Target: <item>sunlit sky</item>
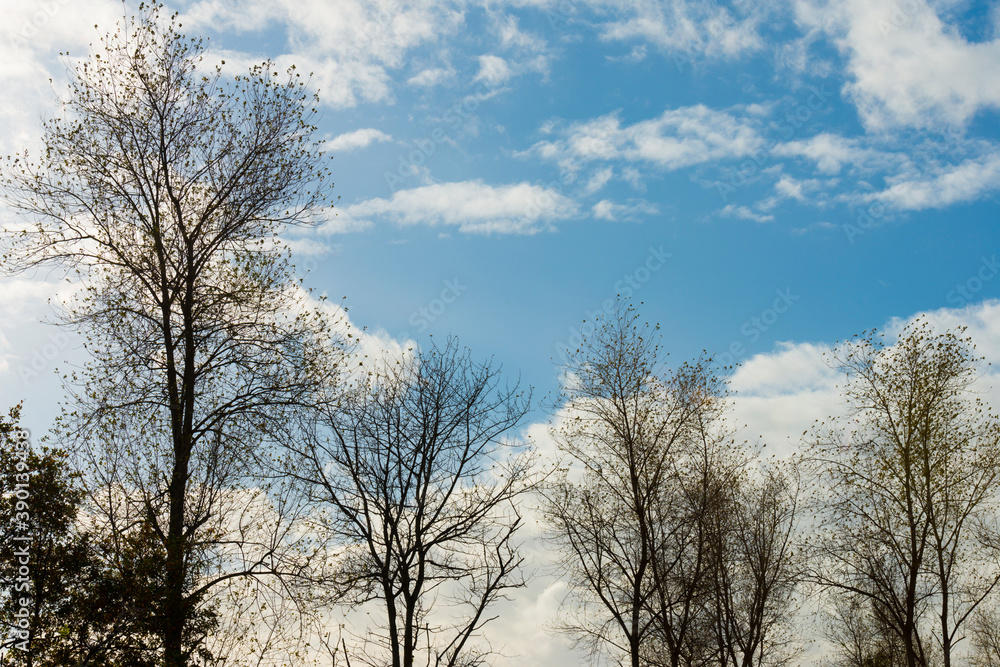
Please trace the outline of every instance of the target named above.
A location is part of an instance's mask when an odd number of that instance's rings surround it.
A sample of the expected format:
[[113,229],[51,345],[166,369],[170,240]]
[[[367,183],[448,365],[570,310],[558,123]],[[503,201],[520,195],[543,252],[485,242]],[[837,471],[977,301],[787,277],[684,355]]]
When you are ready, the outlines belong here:
[[[787,454],[813,419],[836,411],[835,373],[822,363],[822,353],[837,341],[874,327],[892,330],[923,312],[944,326],[967,325],[986,357],[1000,361],[1000,227],[996,223],[1000,168],[1000,4],[990,2],[890,0],[716,2],[635,0],[210,0],[173,4],[188,34],[208,37],[208,60],[225,59],[229,73],[266,58],[308,72],[322,103],[318,131],[331,154],[338,213],[315,230],[290,236],[309,287],[347,305],[350,321],[384,344],[455,335],[479,357],[490,356],[535,391],[538,405],[526,426],[546,447],[544,401],[558,390],[560,353],[616,294],[632,295],[646,320],[660,323],[664,346],[678,362],[706,352],[734,364],[735,421]],[[39,118],[52,114],[66,81],[65,65],[123,17],[122,3],[111,0],[2,1],[0,32],[0,147],[4,154],[39,144]],[[26,423],[39,433],[49,428],[62,392],[53,370],[78,358],[77,341],[38,321],[53,314],[46,300],[58,292],[50,274],[0,282],[0,408],[25,400]],[[513,619],[498,626],[523,665],[576,664],[561,641],[540,629],[519,637]],[[519,618],[535,627],[547,620],[559,588],[550,580],[517,600]]]

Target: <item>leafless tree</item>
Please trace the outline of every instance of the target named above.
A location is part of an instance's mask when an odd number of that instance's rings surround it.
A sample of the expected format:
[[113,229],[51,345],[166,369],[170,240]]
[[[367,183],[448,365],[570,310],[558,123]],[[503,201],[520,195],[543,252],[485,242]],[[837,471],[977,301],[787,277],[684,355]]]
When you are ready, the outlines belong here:
[[[89,458],[96,487],[105,491],[93,501],[105,524],[122,537],[139,525],[149,525],[165,552],[163,588],[158,604],[164,665],[181,667],[202,650],[206,628],[190,624],[218,587],[238,577],[277,572],[286,538],[281,529],[251,537],[244,522],[231,531],[234,510],[262,491],[257,472],[272,436],[334,371],[340,346],[324,319],[309,310],[273,237],[283,226],[313,223],[328,205],[329,174],[318,143],[311,141],[313,101],[293,70],[285,78],[267,62],[231,79],[202,63],[202,42],[183,37],[175,20],[155,5],[140,5],[139,16],[122,22],[72,74],[71,88],[58,117],[44,123],[44,152],[35,159],[25,153],[8,160],[2,173],[5,202],[26,216],[23,226],[4,230],[4,266],[17,271],[60,264],[82,281],[82,292],[66,313],[66,322],[85,332],[92,362],[69,378],[74,403],[65,414],[61,434]],[[274,509],[291,497],[273,489],[264,491]]]
[[546,510],[573,589],[571,603],[577,606],[562,626],[595,654],[606,650],[625,657],[633,667],[659,659],[661,647],[667,652],[666,664],[678,664],[694,646],[704,645],[710,562],[708,509],[715,500],[714,488],[718,479],[702,459],[717,452],[711,430],[722,409],[722,386],[704,361],[684,365],[666,379],[657,376],[661,360],[654,327],[641,324],[633,307],[621,301],[614,315],[594,324],[595,330],[571,356],[566,369],[566,388],[554,434],[570,463],[546,490]]
[[384,664],[407,667],[420,663],[452,667],[482,665],[491,647],[476,640],[491,619],[490,606],[510,590],[524,585],[515,537],[522,524],[518,501],[534,484],[532,450],[510,438],[527,411],[530,397],[516,386],[501,385],[500,369],[488,362],[478,363],[451,338],[443,348],[435,346],[395,361],[375,365],[352,395],[330,404],[307,430],[308,437],[294,447],[298,464],[293,473],[304,485],[314,506],[325,510],[316,527],[341,545],[342,585],[353,586],[355,603],[380,603],[382,624],[365,638],[364,654],[350,655],[351,663]]
[[783,664],[794,656],[794,642],[789,634],[795,610],[794,595],[804,576],[804,561],[800,552],[798,531],[800,484],[795,465],[775,463],[756,474],[739,476],[728,490],[721,490],[732,498],[720,519],[722,525],[715,531],[719,551],[713,576],[721,664],[742,667]]
[[835,654],[831,658],[831,664],[841,667],[903,667],[906,663],[906,651],[900,638],[887,620],[887,616],[870,597],[851,593],[841,593],[832,602],[832,609],[825,612],[826,626],[823,632],[835,648]]
[[980,607],[974,615],[971,624],[971,642],[973,646],[972,664],[976,667],[1000,667],[1000,610],[994,605]]
[[620,300],[614,313],[597,323],[566,366],[566,386],[553,432],[569,462],[546,488],[545,509],[573,589],[561,627],[595,656],[607,652],[635,667],[667,665],[778,665],[793,654],[788,633],[802,568],[797,546],[798,477],[775,463],[752,473],[754,458],[745,445],[734,443],[723,419],[727,404],[725,383],[714,373],[709,360],[701,359],[664,374],[655,328],[641,323],[634,307]]
[[836,359],[849,378],[845,394],[856,428],[851,433],[842,422],[819,434],[813,451],[824,483],[820,505],[827,532],[817,551],[822,560],[813,578],[825,587],[869,599],[871,608],[902,643],[907,667],[928,664],[939,649],[941,663],[948,666],[972,614],[1000,583],[1000,571],[997,567],[995,514],[1000,473],[1000,424],[969,392],[977,368],[971,341],[955,332],[934,333],[924,320],[909,325],[891,347],[873,332],[842,347]]
[[672,475],[673,492],[667,502],[655,509],[652,522],[656,545],[653,574],[655,592],[648,610],[657,630],[647,643],[644,653],[650,666],[670,666],[706,664],[723,660],[727,645],[718,637],[720,598],[726,590],[718,585],[719,575],[727,566],[727,559],[732,556],[729,544],[741,475],[742,458],[735,455],[731,442],[721,437],[717,426],[702,421],[703,415],[696,415],[697,428],[675,457]]

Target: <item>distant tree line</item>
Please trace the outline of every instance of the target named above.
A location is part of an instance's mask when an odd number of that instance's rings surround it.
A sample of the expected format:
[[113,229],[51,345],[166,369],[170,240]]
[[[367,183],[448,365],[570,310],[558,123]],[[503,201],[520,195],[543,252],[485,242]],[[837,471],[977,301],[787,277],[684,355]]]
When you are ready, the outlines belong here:
[[[542,518],[570,591],[553,626],[598,660],[635,667],[763,667],[796,662],[804,649],[802,606],[816,604],[830,664],[858,667],[1000,665],[1000,513],[1000,422],[971,391],[980,360],[962,331],[936,332],[919,320],[888,341],[872,331],[840,345],[830,361],[844,372],[847,414],[815,426],[791,460],[765,457],[728,426],[726,373],[705,356],[669,369],[657,333],[625,298],[566,356],[562,394],[550,415],[559,461],[544,461],[518,433],[530,408],[531,393],[453,340],[393,356],[367,359],[333,308],[303,289],[279,234],[291,226],[314,226],[332,207],[330,170],[312,126],[317,102],[293,68],[281,74],[270,61],[232,78],[203,63],[204,47],[156,4],[141,7],[71,72],[71,90],[60,116],[44,123],[44,153],[8,158],[1,182],[4,202],[23,215],[23,223],[2,233],[4,272],[61,266],[82,285],[62,323],[84,333],[89,362],[65,379],[70,400],[45,446],[26,437],[17,405],[0,423],[0,666],[146,667],[305,664],[473,667],[503,659],[488,637],[500,601],[528,582],[520,531],[529,512]],[[332,622],[343,609],[371,620]]]

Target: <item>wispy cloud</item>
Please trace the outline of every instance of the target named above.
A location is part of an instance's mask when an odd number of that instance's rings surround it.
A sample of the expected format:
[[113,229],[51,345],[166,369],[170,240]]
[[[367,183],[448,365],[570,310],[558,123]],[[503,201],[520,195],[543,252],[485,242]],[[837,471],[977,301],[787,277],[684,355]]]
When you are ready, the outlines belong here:
[[565,168],[576,170],[587,162],[618,160],[649,163],[667,170],[674,170],[710,161],[746,156],[760,149],[763,142],[754,128],[746,121],[723,111],[717,111],[701,105],[668,110],[657,117],[630,125],[624,125],[616,112],[586,122],[573,124],[561,132],[561,138],[554,141],[542,141],[533,146],[530,153],[544,159],[557,161]]
[[730,217],[748,220],[760,223],[771,222],[775,219],[773,215],[758,213],[745,206],[739,206],[732,204],[728,204],[719,213],[726,217]]
[[659,210],[655,204],[642,200],[629,200],[629,204],[620,204],[604,199],[592,206],[592,214],[595,218],[610,221],[637,221],[646,216],[657,214]]
[[628,4],[606,0],[591,0],[591,4],[603,6],[612,12],[612,19],[599,24],[602,39],[610,41],[642,40],[669,52],[712,57],[734,57],[761,49],[764,44],[760,31],[765,22],[767,3],[742,3],[741,9],[723,7],[715,3],[681,1],[666,3],[656,0],[637,0]]
[[409,78],[406,82],[410,85],[424,87],[432,87],[440,84],[455,76],[455,70],[451,68],[434,67],[422,70],[417,74]]
[[776,156],[787,157],[801,157],[814,162],[820,173],[830,175],[838,174],[844,166],[871,169],[884,165],[888,156],[881,151],[863,146],[858,138],[849,138],[832,133],[824,132],[805,139],[786,142],[776,146],[773,152]]
[[918,210],[930,208],[939,208],[953,204],[975,200],[1000,188],[1000,153],[993,153],[988,155],[967,160],[957,165],[936,166],[924,175],[913,177],[899,177],[890,179],[890,185],[882,191],[868,196],[868,199],[880,200],[901,210]]

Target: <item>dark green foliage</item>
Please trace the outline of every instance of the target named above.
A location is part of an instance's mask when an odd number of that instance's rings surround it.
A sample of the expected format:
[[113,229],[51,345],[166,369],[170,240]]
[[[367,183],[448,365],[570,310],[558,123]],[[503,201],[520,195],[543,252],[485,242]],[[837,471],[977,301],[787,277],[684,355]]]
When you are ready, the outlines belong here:
[[[17,425],[19,407],[10,411],[9,421],[0,421],[0,614],[4,639],[0,666],[64,667],[71,665],[99,667],[154,667],[160,662],[155,640],[157,619],[156,610],[164,589],[164,553],[146,523],[120,531],[108,531],[85,512],[81,475],[72,469],[68,454],[62,449],[32,448],[27,433]],[[214,613],[193,614],[192,631],[204,634],[215,626]]]

